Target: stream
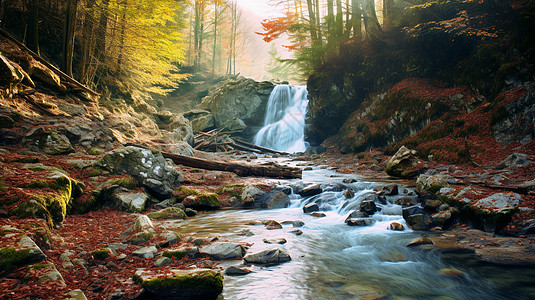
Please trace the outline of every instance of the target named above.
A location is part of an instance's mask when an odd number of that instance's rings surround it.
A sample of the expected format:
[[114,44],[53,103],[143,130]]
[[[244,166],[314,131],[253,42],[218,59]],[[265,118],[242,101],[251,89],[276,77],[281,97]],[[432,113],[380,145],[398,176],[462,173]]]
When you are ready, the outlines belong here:
[[[218,237],[220,241],[237,242],[251,246],[246,253],[254,253],[267,249],[279,248],[290,254],[291,261],[275,266],[246,266],[253,272],[244,276],[224,276],[224,299],[532,299],[535,291],[532,281],[535,276],[534,268],[507,268],[478,262],[470,253],[442,253],[437,250],[405,247],[407,243],[421,234],[407,229],[403,231],[388,231],[388,225],[394,221],[405,225],[400,206],[389,203],[381,207],[381,211],[373,215],[374,224],[366,227],[349,226],[343,222],[348,215],[375,187],[382,188],[386,183],[359,181],[348,184],[342,182],[346,175],[317,167],[312,170],[304,172],[302,180],[277,181],[279,184],[297,186],[304,183],[321,183],[324,190],[320,195],[304,198],[296,194],[291,194],[291,206],[283,209],[265,210],[225,210],[206,213],[181,223],[179,230],[185,234],[201,237]],[[282,229],[268,230],[262,225],[246,225],[252,221],[259,221],[274,220],[280,222],[301,220],[305,225],[298,228],[285,224]],[[310,201],[321,203],[321,211],[327,215],[321,219],[303,213],[302,207]],[[263,239],[286,238],[287,244],[265,244]],[[452,269],[462,272],[462,276],[443,275],[443,269]],[[223,262],[223,267],[244,265],[241,260]],[[351,189],[356,196],[348,199],[342,194],[344,189]],[[300,229],[304,233],[298,236],[290,231]],[[388,202],[392,202],[395,196],[388,196]]]
[[[373,223],[369,226],[349,226],[344,221],[350,213],[359,208],[362,200],[376,195],[374,189],[381,190],[386,183],[366,181],[353,175],[339,174],[325,166],[315,166],[310,170],[304,170],[302,180],[278,180],[273,183],[283,187],[291,187],[291,205],[285,209],[262,210],[227,210],[205,213],[177,224],[182,233],[189,236],[208,237],[218,237],[219,241],[235,242],[248,246],[247,253],[255,253],[268,249],[280,249],[291,255],[291,261],[275,266],[246,266],[253,272],[243,276],[224,276],[224,299],[471,299],[533,299],[535,291],[532,280],[535,276],[535,268],[509,268],[478,262],[472,253],[444,253],[430,247],[405,247],[411,240],[422,235],[409,229],[402,231],[388,230],[390,223],[397,222],[407,227],[402,216],[402,207],[393,203],[397,197],[416,198],[414,191],[401,187],[399,195],[385,197],[386,201],[378,205],[379,211],[371,216]],[[305,117],[308,103],[306,86],[279,85],[275,87],[268,101],[264,126],[255,136],[254,144],[291,153],[306,151],[307,145],[304,139]],[[323,191],[319,195],[301,197],[295,190],[319,182]],[[316,203],[324,217],[316,217],[303,213],[303,207],[310,203]],[[295,166],[296,162],[286,158],[259,158],[254,163],[275,162]],[[282,229],[269,230],[260,222],[274,220],[284,225]],[[240,259],[221,263],[224,268],[244,264]],[[267,244],[264,239],[284,238],[287,242],[283,244]],[[293,228],[292,221],[301,221],[305,224],[300,228]],[[343,195],[346,190],[352,191],[352,195]],[[296,229],[300,230],[303,234],[295,234]],[[246,225],[255,222],[259,225]]]

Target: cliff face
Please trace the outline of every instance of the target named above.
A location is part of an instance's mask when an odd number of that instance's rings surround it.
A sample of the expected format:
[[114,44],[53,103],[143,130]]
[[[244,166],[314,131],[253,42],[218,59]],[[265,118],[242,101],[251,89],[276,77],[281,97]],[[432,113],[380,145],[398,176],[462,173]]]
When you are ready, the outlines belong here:
[[308,135],[312,144],[319,144],[328,138],[343,152],[360,152],[370,148],[381,148],[392,151],[404,143],[418,149],[426,157],[430,155],[445,162],[466,162],[484,150],[476,145],[478,140],[490,139],[498,145],[529,145],[533,140],[533,99],[532,92],[535,70],[534,40],[531,34],[534,22],[533,13],[535,6],[525,1],[515,1],[511,4],[490,5],[466,0],[463,4],[448,2],[409,7],[396,20],[397,26],[384,32],[382,46],[372,45],[364,41],[342,45],[327,55],[308,81],[310,103]]

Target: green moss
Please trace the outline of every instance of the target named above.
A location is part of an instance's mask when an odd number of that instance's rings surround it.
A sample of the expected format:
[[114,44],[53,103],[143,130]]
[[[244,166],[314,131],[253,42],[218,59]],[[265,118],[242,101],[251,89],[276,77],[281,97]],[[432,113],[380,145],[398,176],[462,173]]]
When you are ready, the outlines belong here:
[[24,265],[29,261],[32,256],[29,249],[25,250],[18,250],[13,247],[4,247],[0,249],[0,276],[10,273],[17,268]]
[[27,268],[28,270],[33,269],[42,269],[51,267],[51,264],[47,263],[42,263],[38,264],[35,264],[27,266]]
[[196,191],[190,188],[183,186],[181,186],[177,189],[178,195],[177,197],[179,201],[181,201],[187,197],[193,195],[199,195],[199,192]]
[[440,185],[432,185],[426,190],[429,192],[435,194],[443,187]]
[[206,240],[202,239],[196,239],[192,242],[197,246],[199,246],[206,245],[208,242]]
[[132,278],[132,281],[137,284],[141,284],[143,281],[143,279],[139,276],[140,275],[134,274]]
[[0,192],[5,192],[7,189],[5,181],[5,179],[2,175],[2,177],[0,177]]
[[200,205],[215,206],[213,207],[220,206],[220,202],[218,197],[217,194],[202,194],[198,196],[200,201]]
[[139,185],[136,179],[130,176],[126,176],[126,177],[117,178],[113,178],[106,181],[104,185],[106,186],[113,185],[117,185],[131,190],[137,188]]
[[92,148],[88,149],[87,153],[90,155],[100,155],[104,153],[106,151],[101,148],[97,147],[90,147]]
[[178,251],[174,251],[164,252],[162,255],[162,256],[170,258],[172,258],[174,257],[179,260],[186,256],[186,252],[176,250]]
[[106,259],[108,257],[110,253],[108,249],[100,249],[96,250],[91,253],[92,257],[96,260],[102,261]]
[[169,277],[161,277],[142,282],[142,286],[150,291],[154,291],[170,289],[179,289],[188,294],[193,292],[194,293],[200,291],[204,294],[212,293],[215,294],[220,294],[223,289],[223,276],[219,273],[209,270],[207,271],[202,271],[196,272],[194,276],[190,275],[186,275]]
[[170,219],[186,219],[186,215],[184,211],[181,209],[175,207],[171,207],[169,208],[163,209],[159,211],[155,212],[148,213],[147,216],[151,219],[155,220]]

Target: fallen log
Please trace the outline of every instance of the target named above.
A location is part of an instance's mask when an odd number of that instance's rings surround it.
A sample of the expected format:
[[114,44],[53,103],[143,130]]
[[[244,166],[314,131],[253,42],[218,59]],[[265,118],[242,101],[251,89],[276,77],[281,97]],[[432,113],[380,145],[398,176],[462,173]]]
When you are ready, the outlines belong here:
[[234,139],[234,144],[240,146],[255,149],[259,151],[264,152],[278,154],[285,155],[283,154],[288,154],[288,153],[275,150],[263,147],[250,143],[238,139]]
[[[195,168],[210,170],[225,171],[232,172],[242,177],[252,176],[276,178],[285,178],[289,179],[298,178],[302,178],[302,170],[298,168],[287,167],[274,164],[266,165],[251,165],[240,162],[227,162],[202,159],[165,152],[161,152],[163,157],[171,159],[174,163]],[[155,149],[148,147],[132,143],[128,143],[124,146],[134,146],[151,150]]]
[[162,152],[162,155],[166,158],[172,159],[174,163],[196,168],[211,170],[225,171],[232,172],[242,177],[251,176],[278,178],[302,178],[302,170],[299,168],[294,168],[277,165],[249,165],[236,162],[227,162],[207,160],[203,159]]

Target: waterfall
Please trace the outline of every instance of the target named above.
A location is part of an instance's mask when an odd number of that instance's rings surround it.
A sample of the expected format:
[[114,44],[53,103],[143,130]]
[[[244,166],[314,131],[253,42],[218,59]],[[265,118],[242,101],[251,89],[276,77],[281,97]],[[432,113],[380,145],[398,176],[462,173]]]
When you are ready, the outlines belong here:
[[253,141],[256,145],[276,150],[290,153],[303,152],[307,149],[307,144],[304,140],[304,135],[305,117],[308,104],[306,86],[284,85],[277,85],[272,92],[268,101],[264,123],[264,127],[259,130],[255,136]]

